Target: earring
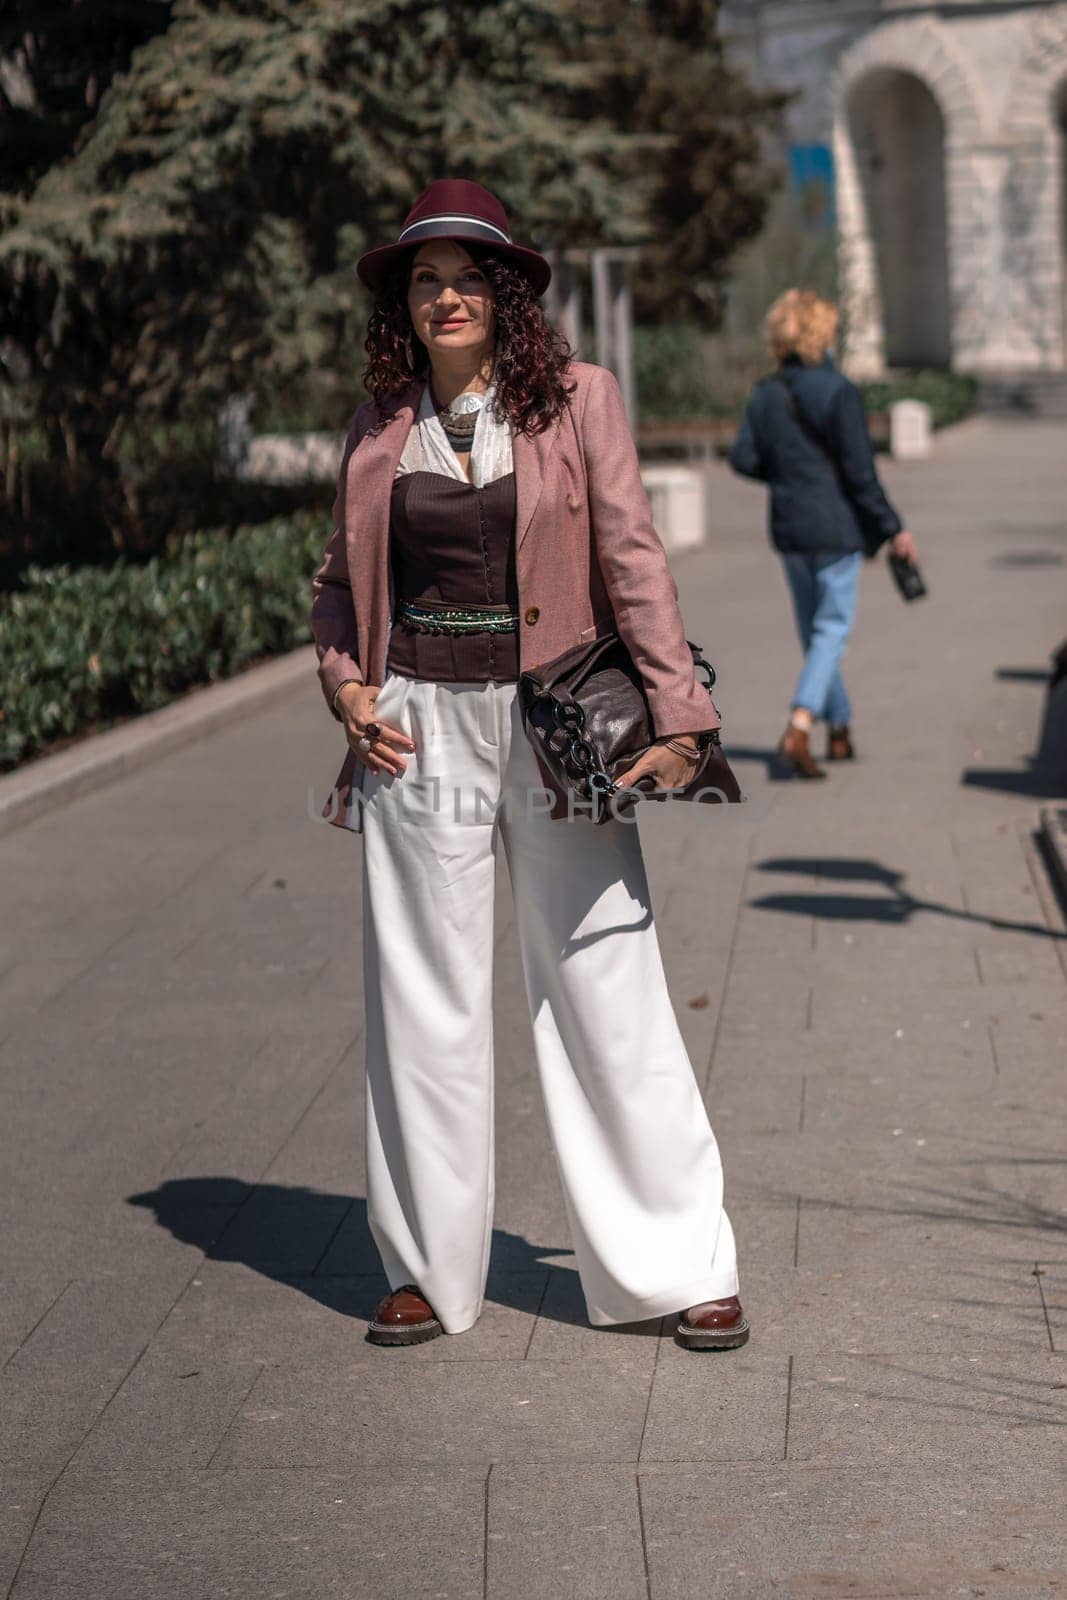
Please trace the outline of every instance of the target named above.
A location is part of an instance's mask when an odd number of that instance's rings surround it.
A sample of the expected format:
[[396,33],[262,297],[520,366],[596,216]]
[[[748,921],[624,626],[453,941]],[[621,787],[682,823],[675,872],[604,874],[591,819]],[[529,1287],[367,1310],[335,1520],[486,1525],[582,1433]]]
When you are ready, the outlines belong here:
[[405,335],[404,348],[407,366],[410,372],[414,373],[414,356],[411,335]]

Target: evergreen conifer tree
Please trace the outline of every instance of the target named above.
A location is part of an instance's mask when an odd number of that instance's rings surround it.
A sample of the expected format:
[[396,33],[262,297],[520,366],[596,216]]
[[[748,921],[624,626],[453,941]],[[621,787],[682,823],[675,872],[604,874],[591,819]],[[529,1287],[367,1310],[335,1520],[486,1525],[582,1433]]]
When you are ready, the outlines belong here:
[[[0,416],[34,415],[55,461],[97,492],[119,545],[135,535],[141,515],[134,477],[118,465],[138,428],[179,420],[203,421],[229,395],[246,390],[267,401],[320,371],[338,378],[338,426],[361,398],[362,332],[368,307],[353,268],[360,251],[390,237],[426,182],[444,175],[476,177],[502,196],[519,238],[543,246],[647,242],[669,269],[658,293],[641,289],[647,315],[674,311],[680,283],[695,308],[714,311],[716,280],[731,245],[757,225],[761,206],[755,123],[766,109],[721,63],[710,4],[646,6],[627,0],[502,0],[485,6],[454,0],[148,0],[142,19],[145,41],[119,27],[39,77],[74,105],[78,72],[109,83],[88,121],[69,111],[56,158],[29,189],[10,161],[0,207]],[[45,44],[62,56],[58,30],[40,29]]]

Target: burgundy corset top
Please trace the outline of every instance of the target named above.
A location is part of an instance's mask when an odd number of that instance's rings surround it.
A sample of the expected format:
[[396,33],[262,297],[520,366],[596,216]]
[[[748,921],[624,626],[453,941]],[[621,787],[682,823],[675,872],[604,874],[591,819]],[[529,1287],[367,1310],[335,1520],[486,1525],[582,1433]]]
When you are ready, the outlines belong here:
[[[506,605],[518,612],[518,591],[515,552],[516,492],[514,472],[480,488],[432,471],[421,470],[398,475],[391,491],[390,552],[396,600],[445,602],[457,605]],[[398,618],[391,629],[386,666],[392,671],[411,677],[452,681],[516,681],[518,677],[518,632],[451,634],[421,632]]]

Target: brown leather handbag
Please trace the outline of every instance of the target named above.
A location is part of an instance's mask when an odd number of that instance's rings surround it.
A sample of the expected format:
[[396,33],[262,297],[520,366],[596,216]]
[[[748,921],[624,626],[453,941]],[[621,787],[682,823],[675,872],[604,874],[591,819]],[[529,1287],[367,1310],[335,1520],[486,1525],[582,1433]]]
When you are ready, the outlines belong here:
[[[590,642],[573,647],[549,662],[520,674],[518,695],[524,729],[542,760],[564,788],[574,792],[580,804],[574,808],[588,811],[595,825],[627,812],[639,799],[682,800],[700,803],[739,803],[745,799],[722,750],[718,730],[698,735],[703,747],[699,766],[683,788],[655,789],[652,775],[643,775],[635,784],[618,787],[614,779],[633,765],[657,739],[639,671],[619,634],[613,630]],[[716,675],[697,645],[687,642],[709,695]]]

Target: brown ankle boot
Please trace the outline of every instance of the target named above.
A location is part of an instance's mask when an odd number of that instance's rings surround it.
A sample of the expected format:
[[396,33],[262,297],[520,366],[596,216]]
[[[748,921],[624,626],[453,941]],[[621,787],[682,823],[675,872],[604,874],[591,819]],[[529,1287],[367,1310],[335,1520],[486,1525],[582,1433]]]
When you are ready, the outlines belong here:
[[381,1300],[369,1325],[366,1337],[368,1342],[380,1345],[394,1346],[417,1344],[442,1335],[443,1327],[415,1284],[407,1284],[393,1291]]
[[690,1349],[731,1349],[740,1347],[748,1341],[750,1329],[739,1299],[733,1298],[707,1302],[688,1308],[680,1317],[675,1334],[676,1342]]
[[825,770],[818,765],[812,755],[807,731],[789,724],[779,744],[777,752],[779,758],[783,763],[791,768],[795,776],[806,779],[818,779],[826,776]]
[[838,727],[831,726],[828,731],[828,741],[826,755],[826,761],[845,760],[854,759],[855,752],[850,739],[850,728],[846,725]]

